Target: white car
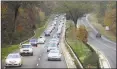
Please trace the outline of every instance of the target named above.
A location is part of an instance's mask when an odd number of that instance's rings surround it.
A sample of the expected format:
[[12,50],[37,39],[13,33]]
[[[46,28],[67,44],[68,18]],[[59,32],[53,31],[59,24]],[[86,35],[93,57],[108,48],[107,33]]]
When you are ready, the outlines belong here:
[[60,41],[59,38],[53,38],[49,41],[52,42],[53,42],[57,44],[58,46]]
[[46,40],[44,36],[42,36],[38,38],[38,43],[40,44],[44,44]]
[[51,42],[50,42],[47,47],[47,52],[49,52],[51,50],[58,49],[58,47],[57,43]]
[[10,54],[6,57],[5,64],[6,67],[11,66],[22,66],[22,55],[21,57],[19,53],[12,53]]
[[60,60],[61,62],[61,54],[58,49],[54,49],[56,50],[50,50],[50,52],[48,54],[48,61],[51,60]]
[[32,56],[33,56],[33,48],[31,44],[22,44],[22,46],[20,48],[20,55],[22,56],[24,54],[28,54]]

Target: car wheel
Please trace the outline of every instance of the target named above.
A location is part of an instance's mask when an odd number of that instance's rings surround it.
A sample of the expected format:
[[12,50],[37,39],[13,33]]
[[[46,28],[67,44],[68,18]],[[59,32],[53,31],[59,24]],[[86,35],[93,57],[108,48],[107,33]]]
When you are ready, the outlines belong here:
[[33,56],[33,53],[31,53],[31,56]]
[[50,61],[50,59],[47,60]]
[[5,68],[3,69],[6,69],[10,66],[5,66]]
[[23,65],[21,64],[18,66],[21,67]]
[[21,56],[24,56],[22,55],[24,54],[20,53]]

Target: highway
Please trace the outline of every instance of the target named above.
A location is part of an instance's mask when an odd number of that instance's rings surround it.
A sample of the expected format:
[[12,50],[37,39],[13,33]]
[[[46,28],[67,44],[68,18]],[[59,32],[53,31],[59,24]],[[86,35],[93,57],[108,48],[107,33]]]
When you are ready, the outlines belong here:
[[[63,54],[62,54],[62,58],[61,61],[48,61],[47,56],[48,52],[47,54],[47,50],[46,45],[49,45],[46,43],[48,43],[51,38],[52,40],[52,36],[57,32],[58,23],[53,31],[52,30],[51,36],[46,37],[46,41],[45,44],[38,44],[38,47],[35,47],[33,48],[34,54],[33,56],[24,56],[22,57],[23,61],[23,65],[20,67],[9,67],[6,69],[12,69],[15,68],[13,69],[19,68],[17,69],[22,68],[20,69],[29,68],[67,68],[66,62],[64,58]],[[46,29],[49,27],[50,27],[50,25],[52,22],[54,18],[51,18],[50,22],[49,23],[47,28]],[[62,49],[59,47],[61,52],[62,53]],[[43,31],[42,36],[44,36],[44,32]],[[18,51],[20,50],[16,51],[14,52],[20,52]],[[4,66],[3,64],[2,66]]]
[[88,36],[88,43],[89,43],[99,50],[99,51],[103,53],[109,62],[109,63],[111,67],[112,68],[116,68],[116,43],[113,42],[107,39],[101,38],[96,38],[96,35],[98,31],[91,25],[87,18],[88,18],[88,14],[86,17],[83,17],[77,20],[79,21],[77,21],[78,25],[82,25],[81,24],[85,25],[88,30],[89,35]]

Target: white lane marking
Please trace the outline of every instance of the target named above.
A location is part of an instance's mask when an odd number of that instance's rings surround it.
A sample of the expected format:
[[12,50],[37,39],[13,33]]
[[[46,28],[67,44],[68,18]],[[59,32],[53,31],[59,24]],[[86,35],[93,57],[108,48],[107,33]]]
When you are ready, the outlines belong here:
[[[95,40],[101,44],[105,45],[106,47],[110,48],[116,51],[116,48],[114,49],[112,47],[108,46],[105,44],[100,42],[99,40],[95,39]],[[93,37],[91,35],[88,36]]]
[[[116,51],[116,48],[114,49],[112,47],[105,45],[107,44],[102,43],[104,45],[109,48],[110,48]],[[97,41],[100,43],[101,43],[100,41],[96,40]],[[81,22],[82,24],[82,19]],[[85,24],[84,23],[84,25],[85,25]],[[90,24],[89,23],[89,25],[90,25]],[[91,37],[92,37],[92,36],[91,35]]]
[[39,65],[38,63],[37,66]]
[[[92,26],[94,25],[91,25],[88,19],[89,15],[89,14],[86,16],[86,20],[87,22],[90,26],[95,32],[99,32]],[[116,43],[111,41],[104,37],[103,38],[103,39],[111,43],[116,45]]]
[[[108,45],[101,43],[107,47],[112,49],[116,51],[116,47],[115,49],[111,48],[113,47],[107,46]],[[97,40],[100,44],[101,42]]]
[[111,68],[109,61],[103,51],[101,51],[97,48],[93,46],[95,45],[93,45],[88,42],[88,43],[98,54],[99,55],[103,55],[103,59],[104,57],[105,59],[106,60],[108,65],[109,65],[109,68]]
[[37,59],[40,60],[40,58]]

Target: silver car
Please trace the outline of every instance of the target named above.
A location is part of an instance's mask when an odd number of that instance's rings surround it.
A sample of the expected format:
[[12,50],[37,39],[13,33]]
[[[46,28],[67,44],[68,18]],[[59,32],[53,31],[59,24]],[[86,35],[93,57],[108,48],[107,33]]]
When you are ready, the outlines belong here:
[[19,53],[12,53],[10,54],[6,57],[5,64],[6,67],[11,66],[22,66],[22,58]]
[[56,50],[50,50],[50,52],[48,54],[48,61],[51,60],[60,60],[61,62],[61,54],[58,49],[54,49]]
[[51,50],[57,49],[58,47],[57,43],[51,42],[50,42],[47,47],[47,52],[49,52]]

